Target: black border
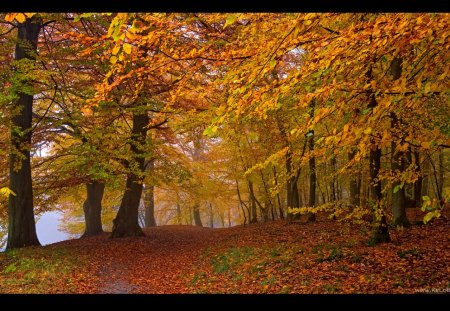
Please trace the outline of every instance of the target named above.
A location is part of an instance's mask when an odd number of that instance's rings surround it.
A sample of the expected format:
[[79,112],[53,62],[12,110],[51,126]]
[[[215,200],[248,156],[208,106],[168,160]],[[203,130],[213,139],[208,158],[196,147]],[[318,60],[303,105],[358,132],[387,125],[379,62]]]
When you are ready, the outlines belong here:
[[100,310],[120,309],[125,310],[135,309],[154,310],[156,306],[165,308],[162,310],[172,310],[172,308],[184,308],[181,310],[199,310],[203,309],[211,311],[220,310],[234,311],[239,310],[251,310],[268,309],[273,311],[282,310],[322,310],[323,306],[330,310],[346,310],[353,307],[359,311],[368,309],[373,310],[384,308],[395,310],[404,310],[410,307],[415,310],[421,307],[443,306],[448,305],[450,295],[434,294],[410,294],[394,295],[372,294],[348,295],[337,294],[333,295],[309,295],[291,294],[257,295],[249,294],[245,295],[239,294],[179,294],[157,295],[113,295],[109,294],[103,295],[85,295],[77,294],[69,295],[65,294],[57,295],[5,295],[0,295],[1,306],[18,308],[28,306],[41,311],[40,307],[58,307],[58,310],[64,310],[68,307],[80,307],[89,306],[90,311],[95,307],[100,307]]
[[49,1],[27,0],[4,0],[0,7],[0,11],[5,12],[126,12],[450,12],[450,2],[445,0],[330,0],[214,0],[112,0],[108,1],[98,0],[69,0]]

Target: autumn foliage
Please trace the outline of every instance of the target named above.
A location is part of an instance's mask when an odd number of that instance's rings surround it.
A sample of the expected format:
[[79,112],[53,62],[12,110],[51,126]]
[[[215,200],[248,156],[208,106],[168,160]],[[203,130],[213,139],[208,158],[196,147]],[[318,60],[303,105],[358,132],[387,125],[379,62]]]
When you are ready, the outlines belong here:
[[[436,234],[444,245],[439,255],[443,262],[448,254],[445,232],[450,195],[449,183],[450,113],[449,95],[450,15],[443,13],[45,13],[0,13],[0,243],[9,250],[37,244],[34,215],[53,210],[65,212],[63,230],[84,240],[67,242],[61,261],[76,255],[87,260],[66,270],[74,284],[66,291],[99,292],[105,291],[148,292],[414,292],[427,286],[445,288],[448,284],[444,269],[430,253],[432,241],[422,241],[418,236]],[[25,264],[15,257],[2,256],[3,273],[19,273]],[[117,248],[137,254],[133,260],[114,254]],[[61,291],[64,286],[56,281],[53,288],[49,281],[41,290]],[[51,256],[50,248],[36,250],[38,256]],[[219,228],[242,226],[225,230],[196,229],[184,226]],[[31,251],[19,254],[37,265]],[[173,281],[161,287],[163,275]],[[177,227],[146,228],[169,225]]]

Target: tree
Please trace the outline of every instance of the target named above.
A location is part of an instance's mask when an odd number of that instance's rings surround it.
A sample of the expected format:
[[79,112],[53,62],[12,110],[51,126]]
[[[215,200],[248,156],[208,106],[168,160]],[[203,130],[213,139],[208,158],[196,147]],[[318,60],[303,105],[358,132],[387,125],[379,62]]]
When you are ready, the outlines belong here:
[[143,112],[138,110],[133,112],[131,137],[129,141],[132,158],[126,161],[126,167],[132,169],[127,178],[125,191],[116,217],[113,222],[113,227],[111,237],[115,238],[129,236],[142,236],[144,234],[138,223],[138,211],[143,187],[142,176],[145,170],[145,151],[144,147],[146,143],[147,133],[147,127],[149,123],[149,118],[146,110]]
[[21,84],[17,92],[17,98],[13,103],[12,108],[11,143],[13,151],[10,155],[10,179],[9,188],[17,195],[9,196],[8,213],[8,232],[7,249],[11,249],[21,247],[35,245],[40,245],[36,233],[33,204],[33,193],[31,173],[31,159],[30,154],[32,129],[33,88],[31,82],[33,78],[37,49],[39,33],[42,27],[42,19],[34,15],[17,24],[17,41],[15,51],[15,57],[17,69],[17,73],[20,77]]
[[[156,226],[156,222],[154,213],[155,211],[154,190],[154,185],[147,183],[145,184],[144,193],[145,217],[145,227],[152,227]],[[154,166],[154,161],[152,158],[147,164],[147,170],[151,173],[153,172]]]

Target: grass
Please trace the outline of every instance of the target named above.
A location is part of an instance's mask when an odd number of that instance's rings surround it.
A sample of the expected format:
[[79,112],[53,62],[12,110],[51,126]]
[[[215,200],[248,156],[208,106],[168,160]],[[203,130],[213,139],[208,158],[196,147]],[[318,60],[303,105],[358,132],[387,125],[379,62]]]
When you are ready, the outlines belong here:
[[71,274],[83,264],[82,258],[73,256],[71,252],[63,248],[60,248],[52,250],[44,248],[27,248],[8,251],[0,254],[0,293],[20,293],[25,291],[25,287],[27,293],[45,293],[52,292],[52,288],[56,293],[62,289],[66,292],[76,292],[71,275]]
[[251,258],[254,252],[252,248],[248,247],[242,247],[240,248],[231,248],[224,253],[212,257],[211,262],[212,268],[215,273],[223,273],[227,272],[236,266],[242,263]]

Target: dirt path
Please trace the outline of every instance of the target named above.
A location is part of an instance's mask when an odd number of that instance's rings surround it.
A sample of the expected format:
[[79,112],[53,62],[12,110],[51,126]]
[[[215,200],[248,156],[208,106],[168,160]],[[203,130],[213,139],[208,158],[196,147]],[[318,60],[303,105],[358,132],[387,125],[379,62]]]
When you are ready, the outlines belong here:
[[95,243],[95,248],[87,250],[97,263],[93,268],[97,267],[97,271],[91,271],[98,276],[97,293],[184,293],[190,291],[186,287],[186,281],[183,277],[191,266],[200,258],[206,247],[210,246],[217,235],[217,231],[212,229],[183,226],[167,226],[163,227],[145,229],[146,237],[130,239],[108,239],[107,234],[94,240],[103,239],[102,243]]
[[392,242],[372,247],[367,244],[371,226],[363,227],[332,221],[324,215],[314,223],[305,224],[280,221],[221,229],[214,229],[185,226],[164,226],[145,230],[146,236],[137,238],[110,239],[108,233],[94,237],[70,240],[42,247],[19,250],[16,254],[5,254],[0,257],[0,293],[175,293],[414,293],[433,292],[448,293],[450,289],[450,238],[448,231],[450,224],[450,215],[433,221],[432,225],[417,225],[407,229],[390,229]]

